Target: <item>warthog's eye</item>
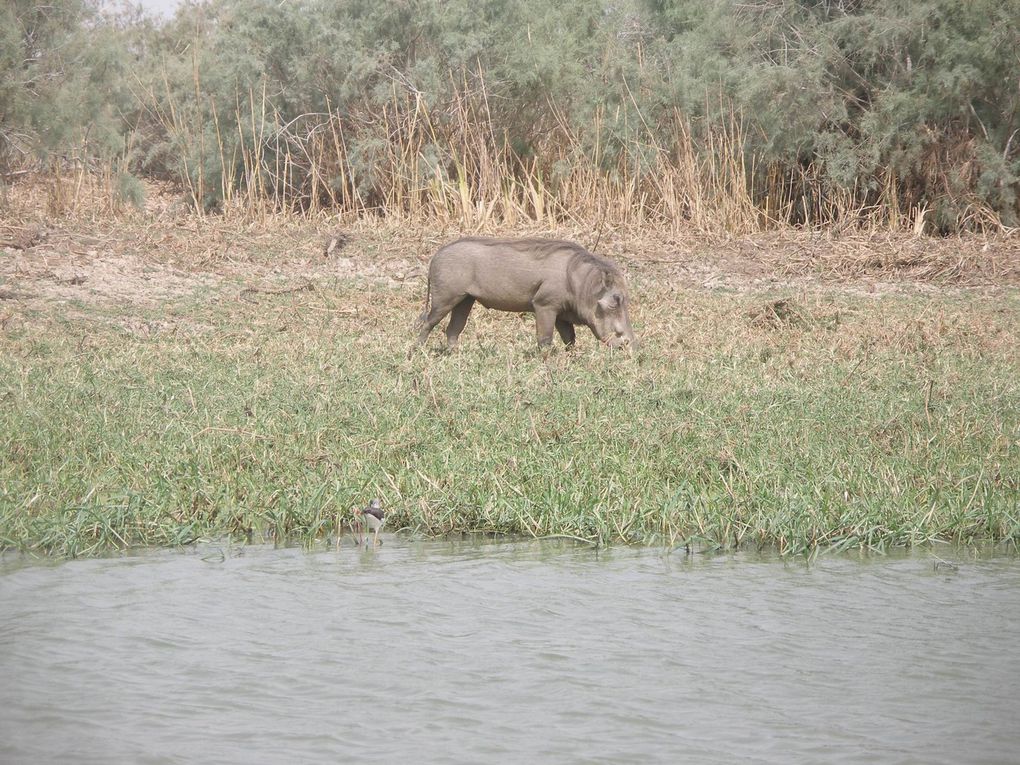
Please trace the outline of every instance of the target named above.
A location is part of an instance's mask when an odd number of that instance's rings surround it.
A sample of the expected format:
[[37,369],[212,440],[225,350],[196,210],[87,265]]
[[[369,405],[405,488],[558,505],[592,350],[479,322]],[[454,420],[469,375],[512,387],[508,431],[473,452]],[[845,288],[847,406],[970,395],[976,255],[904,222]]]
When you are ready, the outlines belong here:
[[612,311],[618,309],[622,302],[622,295],[618,292],[608,292],[598,300],[598,305],[605,311]]

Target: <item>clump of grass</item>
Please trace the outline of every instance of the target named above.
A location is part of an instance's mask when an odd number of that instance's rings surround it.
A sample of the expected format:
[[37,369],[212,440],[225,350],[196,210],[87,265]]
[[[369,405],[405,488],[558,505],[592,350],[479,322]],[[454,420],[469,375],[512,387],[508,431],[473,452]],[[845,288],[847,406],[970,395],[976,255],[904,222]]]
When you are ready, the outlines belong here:
[[780,298],[766,301],[763,305],[755,307],[748,315],[753,325],[760,328],[778,329],[803,324],[805,320],[794,299],[788,298]]
[[770,547],[788,555],[830,548],[878,549],[940,541],[1020,538],[1020,349],[1020,306],[1015,295],[858,298],[802,293],[792,303],[797,321],[755,322],[753,312],[788,297],[681,290],[649,271],[635,269],[631,280],[642,350],[635,355],[607,352],[585,336],[574,351],[535,352],[533,320],[479,310],[472,318],[458,354],[439,353],[437,344],[406,358],[421,297],[418,285],[346,280],[307,292],[258,295],[258,302],[211,300],[162,305],[156,314],[175,331],[132,334],[117,313],[89,307],[87,331],[56,316],[26,323],[0,340],[0,546],[60,555],[87,555],[135,545],[177,545],[213,535],[313,541],[342,529],[352,505],[380,495],[390,511],[387,529],[429,535],[479,531],[540,537],[560,534],[601,544],[630,543],[707,548]]

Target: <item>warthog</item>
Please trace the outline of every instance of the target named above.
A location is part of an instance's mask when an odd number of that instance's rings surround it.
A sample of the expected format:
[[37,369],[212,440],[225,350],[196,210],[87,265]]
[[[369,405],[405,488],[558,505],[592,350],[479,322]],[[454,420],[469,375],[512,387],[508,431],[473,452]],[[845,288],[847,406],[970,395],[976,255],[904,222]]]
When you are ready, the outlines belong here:
[[449,349],[455,346],[476,300],[487,308],[512,312],[531,312],[535,313],[538,343],[541,348],[551,344],[554,327],[567,347],[575,342],[575,325],[582,324],[590,328],[599,340],[613,347],[637,343],[629,321],[627,292],[622,273],[612,261],[591,253],[573,242],[541,239],[497,239],[470,237],[455,241],[439,249],[430,263],[425,311],[420,318],[419,346],[424,343],[432,330],[448,313],[451,317],[446,332]]

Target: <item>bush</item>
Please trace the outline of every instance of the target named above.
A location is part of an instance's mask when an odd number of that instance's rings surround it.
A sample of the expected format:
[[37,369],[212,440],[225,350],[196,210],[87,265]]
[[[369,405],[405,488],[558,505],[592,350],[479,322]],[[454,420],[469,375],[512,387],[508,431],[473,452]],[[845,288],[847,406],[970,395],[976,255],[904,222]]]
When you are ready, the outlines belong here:
[[[59,0],[50,10],[19,0],[0,11],[0,160],[10,167],[18,152],[31,148],[37,158],[72,145],[98,157],[119,154],[135,173],[177,180],[205,208],[260,200],[275,208],[330,206],[404,214],[485,207],[535,216],[632,209],[638,220],[695,221],[699,203],[722,194],[745,194],[758,225],[886,222],[894,226],[926,212],[941,231],[1018,222],[1020,33],[1020,0],[824,1],[731,4],[710,0],[583,1],[575,0],[404,0],[390,4],[357,0],[215,0],[185,5],[163,26],[140,17],[101,15],[91,0]],[[608,197],[584,211],[582,194]],[[714,180],[727,167],[726,183]]]

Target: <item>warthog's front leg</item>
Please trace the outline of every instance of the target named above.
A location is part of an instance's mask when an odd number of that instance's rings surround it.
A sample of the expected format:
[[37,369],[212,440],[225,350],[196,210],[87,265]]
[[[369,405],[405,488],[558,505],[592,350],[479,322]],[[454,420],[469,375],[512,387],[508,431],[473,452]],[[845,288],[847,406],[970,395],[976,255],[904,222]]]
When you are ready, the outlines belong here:
[[538,344],[542,349],[550,346],[552,342],[553,333],[557,318],[556,311],[549,308],[535,306],[536,326]]
[[574,345],[576,337],[575,329],[573,324],[561,318],[556,318],[555,327],[562,340],[568,348]]

